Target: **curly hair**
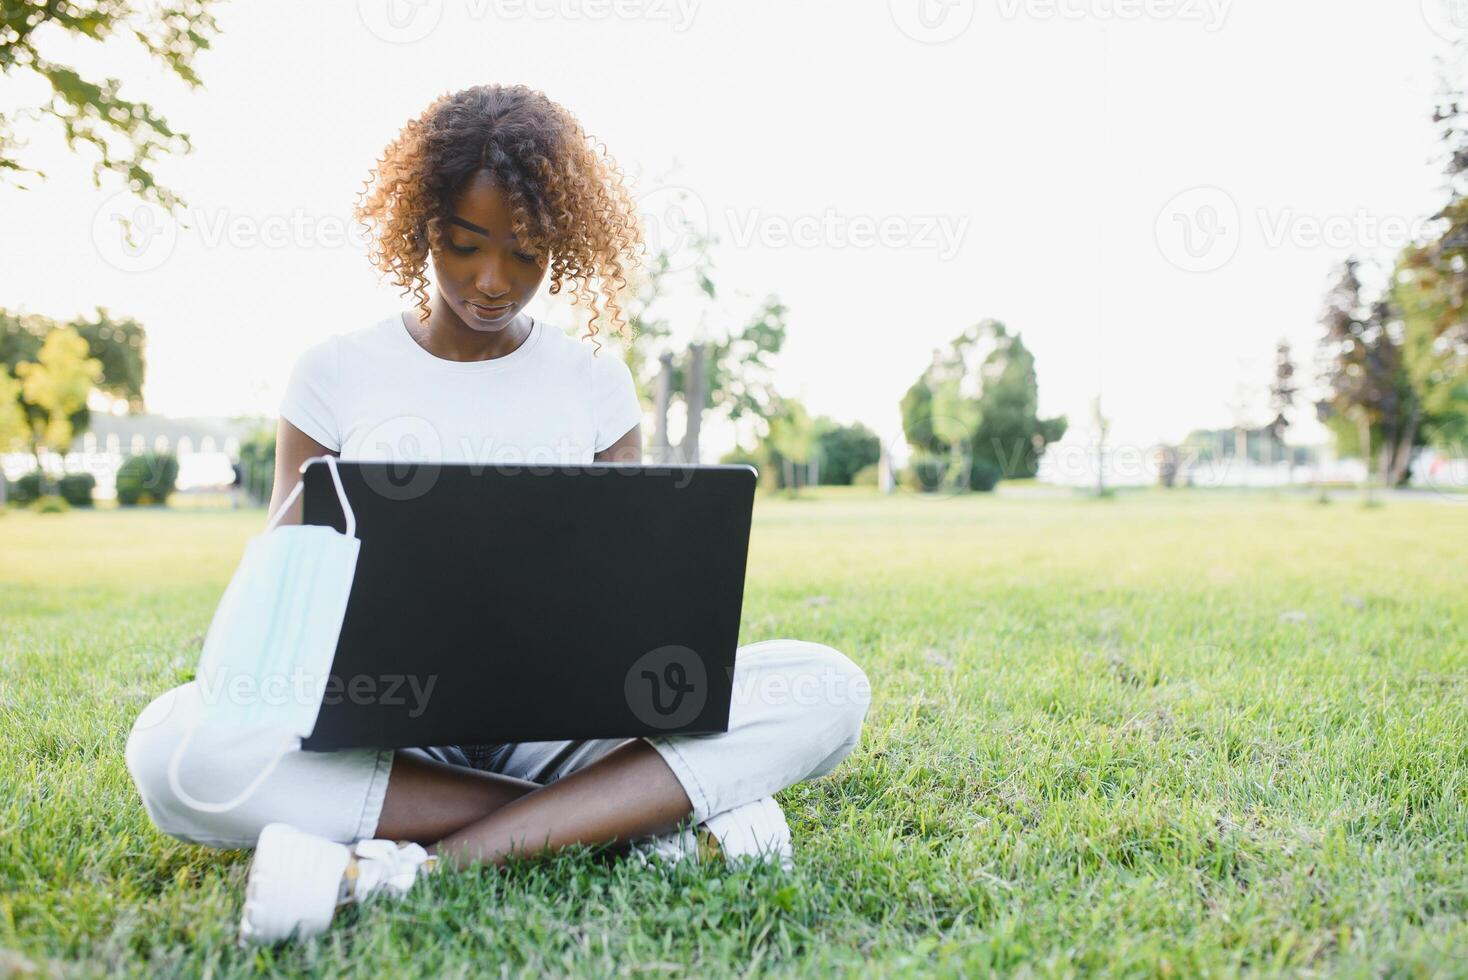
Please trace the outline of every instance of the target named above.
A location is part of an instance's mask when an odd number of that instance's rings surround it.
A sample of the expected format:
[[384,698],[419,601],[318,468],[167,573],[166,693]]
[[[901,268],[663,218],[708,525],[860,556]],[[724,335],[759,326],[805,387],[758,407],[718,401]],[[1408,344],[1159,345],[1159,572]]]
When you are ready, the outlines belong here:
[[600,293],[613,332],[628,341],[628,326],[618,296],[627,285],[626,273],[639,264],[644,242],[632,198],[623,183],[625,177],[601,144],[593,141],[568,111],[541,92],[522,85],[480,85],[438,97],[418,118],[411,120],[388,146],[358,196],[354,216],[372,232],[369,256],[375,266],[416,297],[420,322],[429,317],[425,270],[430,253],[444,246],[440,222],[448,219],[455,192],[478,171],[489,171],[506,194],[512,214],[512,228],[521,249],[549,262],[550,294],[557,294],[568,279],[573,304],[591,309],[587,336],[594,341],[603,314],[597,298]]

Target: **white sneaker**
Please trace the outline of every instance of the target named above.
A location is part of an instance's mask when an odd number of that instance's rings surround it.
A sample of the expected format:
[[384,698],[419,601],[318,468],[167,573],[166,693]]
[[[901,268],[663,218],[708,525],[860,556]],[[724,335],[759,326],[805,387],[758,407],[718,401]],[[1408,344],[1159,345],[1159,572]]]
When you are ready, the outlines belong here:
[[[728,866],[733,866],[748,858],[777,861],[782,869],[788,871],[793,868],[793,850],[790,830],[783,811],[773,797],[767,796],[758,800],[711,816],[700,827],[714,839]],[[701,852],[701,835],[684,827],[680,831],[633,843],[632,853],[645,865],[654,855],[670,862],[699,858]]]
[[261,831],[250,866],[239,933],[240,946],[314,936],[328,929],[338,905],[361,901],[376,893],[405,894],[421,874],[432,870],[438,860],[418,844],[377,839],[358,841],[350,846],[308,833],[284,823],[271,823]]

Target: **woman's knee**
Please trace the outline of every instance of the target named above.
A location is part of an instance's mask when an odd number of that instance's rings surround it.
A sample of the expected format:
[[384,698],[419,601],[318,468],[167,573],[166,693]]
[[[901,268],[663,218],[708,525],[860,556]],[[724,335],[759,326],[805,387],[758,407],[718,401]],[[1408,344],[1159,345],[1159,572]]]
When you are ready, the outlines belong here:
[[248,768],[254,764],[241,741],[208,726],[195,727],[200,715],[200,697],[194,683],[186,683],[163,693],[141,711],[128,736],[124,759],[145,809],[159,830],[186,842],[225,847],[251,846],[260,828],[252,828],[246,812],[212,813],[191,804],[178,790],[196,798],[213,799],[216,793],[224,800],[235,794],[224,789],[249,782]]
[[792,736],[822,754],[815,775],[830,770],[857,745],[872,694],[866,673],[849,656],[824,643],[784,639],[753,645],[760,649],[750,650],[749,677],[755,689],[735,692],[737,696],[759,700],[789,728]]

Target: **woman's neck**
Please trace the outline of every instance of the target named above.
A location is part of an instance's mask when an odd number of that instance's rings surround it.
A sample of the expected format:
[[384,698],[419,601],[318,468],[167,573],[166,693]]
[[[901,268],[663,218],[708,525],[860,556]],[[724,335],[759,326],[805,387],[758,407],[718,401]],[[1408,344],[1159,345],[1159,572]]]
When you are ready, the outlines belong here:
[[426,323],[418,322],[416,310],[409,312],[405,321],[414,339],[430,353],[445,360],[466,362],[488,360],[504,356],[519,348],[529,336],[532,323],[531,318],[522,311],[503,329],[496,331],[482,331],[467,326],[436,290],[430,302],[430,315]]

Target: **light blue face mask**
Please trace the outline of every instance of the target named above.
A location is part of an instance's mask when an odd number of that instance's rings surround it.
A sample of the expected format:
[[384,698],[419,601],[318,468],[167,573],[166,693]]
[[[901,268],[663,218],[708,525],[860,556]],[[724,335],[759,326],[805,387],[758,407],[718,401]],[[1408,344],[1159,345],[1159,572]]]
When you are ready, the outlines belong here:
[[[334,455],[306,459],[299,471],[322,459],[329,468],[346,522],[344,534],[324,525],[276,525],[303,489],[304,479],[298,482],[268,522],[265,531],[251,538],[218,606],[205,639],[195,678],[205,709],[174,750],[168,769],[169,784],[180,801],[201,812],[220,813],[238,808],[256,792],[288,752],[300,750],[301,739],[311,733],[323,699],[355,573],[360,543]],[[276,740],[278,747],[273,760],[237,797],[223,802],[198,801],[180,785],[179,768],[188,746],[199,727],[260,730],[262,738]]]

